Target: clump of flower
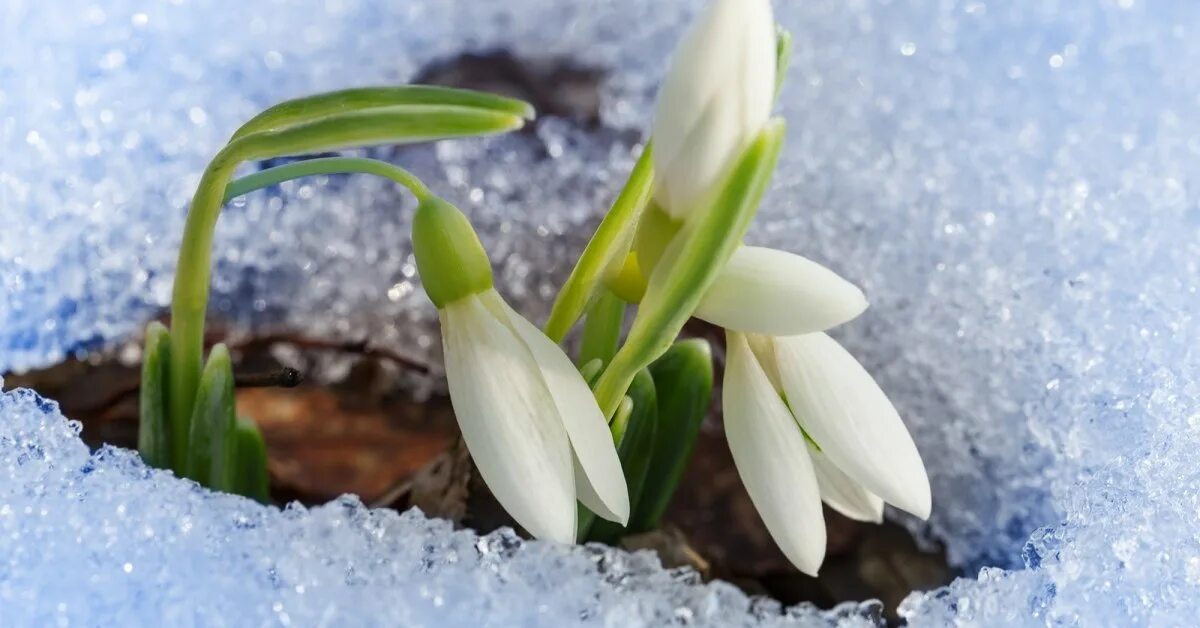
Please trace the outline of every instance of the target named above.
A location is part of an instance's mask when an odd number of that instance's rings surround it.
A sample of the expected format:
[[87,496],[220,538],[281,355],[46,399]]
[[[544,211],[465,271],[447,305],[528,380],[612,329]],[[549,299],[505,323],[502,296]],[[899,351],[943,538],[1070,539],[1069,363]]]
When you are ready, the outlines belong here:
[[[657,526],[687,464],[708,405],[712,382],[711,352],[704,340],[679,340],[684,323],[693,315],[727,330],[723,414],[728,443],[740,474],[767,528],[788,558],[805,573],[816,574],[826,553],[822,502],[854,519],[881,522],[885,501],[922,518],[930,513],[931,495],[922,460],[898,413],[867,371],[825,331],[855,319],[868,305],[861,290],[815,262],[789,252],[742,244],[776,166],[786,125],[770,113],[786,67],[790,37],[775,27],[769,0],[714,0],[685,35],[660,90],[651,137],[627,182],[565,282],[542,330],[514,311],[494,288],[490,261],[466,217],[409,173],[371,158],[326,158],[294,162],[231,181],[243,161],[378,144],[458,138],[513,130],[533,116],[527,104],[476,92],[419,86],[346,90],[283,103],[266,111],[239,130],[206,170],[191,207],[177,274],[170,332],[158,325],[148,331],[144,374],[141,447],[148,460],[222,489],[262,495],[265,459],[257,429],[232,415],[233,379],[227,351],[216,346],[204,367],[202,339],[213,231],[220,206],[228,198],[299,176],[354,172],[386,176],[410,190],[418,200],[411,239],[422,284],[439,313],[450,395],[466,443],[484,481],[516,521],[534,536],[560,541],[614,539]],[[581,345],[573,363],[560,344],[582,318]],[[637,308],[627,334],[622,323],[629,307]]]

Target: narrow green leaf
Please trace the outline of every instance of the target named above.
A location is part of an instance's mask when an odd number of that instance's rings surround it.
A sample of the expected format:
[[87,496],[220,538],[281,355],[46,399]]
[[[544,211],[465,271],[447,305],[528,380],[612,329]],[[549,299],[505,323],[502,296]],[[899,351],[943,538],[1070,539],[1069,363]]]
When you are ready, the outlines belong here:
[[407,104],[335,113],[297,124],[242,136],[228,144],[225,150],[243,160],[382,144],[400,144],[501,133],[521,128],[526,119],[508,112],[449,105]]
[[605,272],[616,261],[623,262],[631,242],[638,219],[653,191],[654,171],[652,157],[652,143],[647,143],[622,191],[601,222],[556,298],[544,329],[548,337],[559,344],[585,310]]
[[492,111],[529,119],[535,116],[532,106],[522,101],[479,91],[424,85],[353,88],[323,93],[282,102],[265,110],[240,127],[232,136],[231,141],[262,131],[274,130],[307,122],[335,114],[400,105],[446,105]]
[[169,330],[160,323],[154,320],[146,328],[140,389],[138,447],[140,454],[147,465],[159,468],[172,468],[168,436],[167,413],[167,386],[166,371],[168,367],[170,343]]
[[791,55],[793,42],[790,32],[781,27],[777,27],[777,46],[776,69],[776,80],[774,98],[777,100],[785,80],[787,71],[790,65]]
[[709,408],[713,383],[711,351],[707,341],[696,338],[678,342],[649,367],[657,391],[658,415],[658,433],[642,493],[632,510],[630,531],[641,532],[657,528],[674,494],[690,460],[704,419]]
[[262,435],[254,421],[244,418],[239,418],[236,423],[234,432],[236,459],[233,492],[253,499],[264,504],[269,503],[269,481],[266,446]]
[[191,431],[188,446],[188,477],[205,486],[226,490],[231,487],[233,475],[233,435],[236,418],[234,403],[234,382],[229,352],[222,343],[214,346],[200,380],[190,427]]
[[666,352],[733,252],[741,243],[774,171],[783,139],[784,124],[777,119],[769,123],[725,177],[718,191],[701,210],[699,215],[674,238],[650,276],[647,289],[625,343],[598,380],[594,390],[602,410],[610,416],[636,373]]
[[607,289],[601,287],[599,293],[591,306],[585,319],[578,363],[582,365],[597,360],[606,365],[616,353],[624,319],[626,303]]
[[[627,484],[631,504],[638,504],[642,497],[655,450],[658,433],[658,403],[655,382],[648,371],[642,370],[634,379],[626,399],[632,399],[632,411],[622,421],[614,421],[611,426]],[[598,518],[589,531],[588,540],[612,544],[626,533],[626,528],[616,523]]]

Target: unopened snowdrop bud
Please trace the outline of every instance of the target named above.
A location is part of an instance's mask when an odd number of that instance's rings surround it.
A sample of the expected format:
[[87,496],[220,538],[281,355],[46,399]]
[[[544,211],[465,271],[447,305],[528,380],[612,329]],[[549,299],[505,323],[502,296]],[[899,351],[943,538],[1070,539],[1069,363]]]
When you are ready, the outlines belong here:
[[674,219],[683,220],[701,205],[725,170],[762,130],[768,121],[776,83],[776,30],[769,0],[714,0],[693,25],[676,51],[658,96],[653,133],[656,178],[655,201]]
[[414,221],[412,238],[418,269],[427,293],[439,310],[448,387],[461,432],[479,472],[499,502],[519,524],[536,537],[572,543],[576,533],[577,499],[599,516],[625,525],[631,509],[624,474],[606,422],[586,382],[560,347],[512,309],[492,287],[492,276],[486,253],[464,214],[441,199],[422,202]]

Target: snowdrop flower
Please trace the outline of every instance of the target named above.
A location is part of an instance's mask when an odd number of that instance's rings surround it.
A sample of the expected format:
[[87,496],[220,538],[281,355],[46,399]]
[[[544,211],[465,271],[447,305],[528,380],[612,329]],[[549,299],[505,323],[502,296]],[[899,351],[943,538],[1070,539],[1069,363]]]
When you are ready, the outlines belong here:
[[512,517],[536,537],[570,543],[576,535],[577,499],[598,515],[625,525],[630,511],[628,492],[619,459],[606,422],[587,384],[560,347],[506,304],[493,287],[491,269],[484,250],[465,216],[456,208],[438,199],[423,200],[413,221],[413,248],[424,287],[439,311],[447,375],[452,404],[466,444],[485,482]]
[[681,221],[702,203],[733,159],[743,151],[768,122],[775,89],[776,57],[776,31],[769,0],[715,0],[690,28],[675,54],[658,95],[652,138],[655,146],[653,156],[656,174],[655,201],[673,220]]
[[899,414],[866,370],[838,343],[822,332],[794,336],[774,337],[729,331],[723,409],[727,438],[740,476],[774,540],[799,570],[815,576],[823,560],[826,543],[821,501],[852,519],[881,522],[884,501],[925,519],[931,510],[931,493],[923,462]]
[[[776,31],[769,0],[714,0],[689,30],[677,50],[658,96],[654,129],[655,202],[643,215],[635,248],[643,271],[648,277],[670,241],[683,230],[687,219],[705,204],[726,171],[767,125],[775,93],[777,64]],[[857,288],[816,263],[791,253],[756,247],[739,247],[706,293],[694,315],[723,327],[772,335],[794,335],[824,330],[854,318],[868,307],[865,298]]]

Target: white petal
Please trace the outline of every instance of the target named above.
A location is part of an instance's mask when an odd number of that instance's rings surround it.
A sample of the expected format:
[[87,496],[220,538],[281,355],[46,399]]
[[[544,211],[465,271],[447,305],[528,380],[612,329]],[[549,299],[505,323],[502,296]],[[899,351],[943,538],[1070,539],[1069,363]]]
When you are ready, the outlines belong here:
[[865,489],[830,462],[824,454],[814,449],[810,447],[810,453],[822,500],[832,508],[850,519],[874,523],[882,522],[884,506],[883,500]]
[[574,541],[577,514],[570,445],[552,398],[532,356],[513,331],[487,310],[475,295],[450,303],[440,313],[446,369],[453,408],[469,451],[485,482],[510,515],[535,537],[569,543]]
[[867,371],[839,344],[823,333],[775,338],[775,351],[781,379],[791,408],[805,429],[832,463],[868,490],[890,503],[921,518],[927,518],[931,508],[930,487],[923,462],[909,433],[894,407]]
[[656,196],[667,212],[677,219],[682,218],[734,157],[759,131],[767,121],[772,103],[775,79],[775,27],[769,0],[714,0],[691,26],[675,53],[658,95],[653,135],[655,144],[654,157],[659,186]]
[[783,552],[802,572],[815,576],[824,558],[826,537],[819,490],[805,440],[794,419],[753,356],[742,333],[730,332],[727,336],[727,357],[723,394],[723,411],[726,436],[737,468],[754,504],[772,537]]
[[802,256],[769,248],[744,246],[736,250],[723,270],[706,293],[695,313],[696,317],[728,329],[777,336],[788,336],[822,331],[852,320],[867,308],[866,298],[859,289],[830,270]]
[[575,480],[578,499],[597,515],[623,525],[627,523],[630,513],[629,495],[622,467],[606,420],[586,382],[561,348],[548,339],[541,331],[504,303],[511,324],[529,349],[542,373],[567,433],[574,453],[576,473]]

